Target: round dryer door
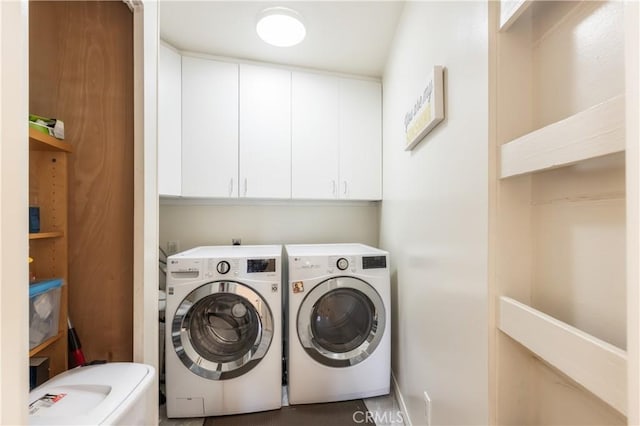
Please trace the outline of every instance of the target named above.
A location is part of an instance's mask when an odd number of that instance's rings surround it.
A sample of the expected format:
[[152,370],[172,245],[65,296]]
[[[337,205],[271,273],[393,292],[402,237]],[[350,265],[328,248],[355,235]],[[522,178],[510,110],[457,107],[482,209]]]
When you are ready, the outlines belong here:
[[265,355],[270,346],[274,330],[273,318],[268,305],[261,296],[252,289],[238,282],[226,281],[217,281],[200,286],[186,296],[178,307],[172,322],[172,341],[175,352],[187,368],[197,375],[210,379],[223,380],[240,376],[255,367]]
[[298,312],[297,323],[298,336],[303,347],[312,358],[325,365],[335,367],[348,367],[360,363],[373,353],[380,342],[385,330],[385,309],[383,301],[375,289],[365,281],[352,277],[337,277],[323,281],[315,286],[304,299]]

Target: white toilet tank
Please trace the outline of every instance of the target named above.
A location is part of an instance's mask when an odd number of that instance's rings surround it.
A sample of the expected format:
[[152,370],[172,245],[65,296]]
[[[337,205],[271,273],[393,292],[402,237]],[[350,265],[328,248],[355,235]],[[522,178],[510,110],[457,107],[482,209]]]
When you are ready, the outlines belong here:
[[130,363],[109,363],[105,364],[75,368],[57,376],[31,391],[29,398],[29,424],[36,425],[147,425],[157,412],[155,399],[157,392],[152,385],[155,379],[155,368],[144,364]]

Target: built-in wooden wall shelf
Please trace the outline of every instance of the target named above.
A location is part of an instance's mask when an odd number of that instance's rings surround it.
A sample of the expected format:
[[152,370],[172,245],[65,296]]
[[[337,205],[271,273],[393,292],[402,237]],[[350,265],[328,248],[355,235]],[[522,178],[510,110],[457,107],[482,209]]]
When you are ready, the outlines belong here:
[[30,204],[40,207],[40,224],[42,232],[28,234],[29,243],[29,256],[34,260],[29,265],[30,274],[38,279],[54,277],[61,278],[64,282],[60,294],[58,333],[29,351],[29,356],[40,356],[49,358],[50,376],[54,376],[68,369],[67,324],[68,298],[68,160],[68,154],[73,151],[71,144],[34,129],[29,128],[29,188]]
[[29,240],[42,239],[59,238],[64,236],[64,233],[60,231],[54,231],[52,232],[46,232],[30,233],[29,235]]
[[59,331],[57,335],[53,336],[45,341],[39,345],[30,350],[29,357],[35,356],[39,354],[44,350],[60,340],[67,337],[65,332]]
[[531,0],[500,0],[500,21],[499,25],[500,31],[508,31],[512,24],[517,21],[520,16],[528,9],[531,4]]
[[621,413],[626,415],[626,394],[627,356],[625,351],[533,308],[508,297],[500,297],[499,329],[524,346],[536,355],[578,383]]
[[73,151],[72,145],[64,141],[43,133],[29,127],[29,149],[33,151],[61,151],[69,153]]
[[624,96],[620,95],[567,118],[534,131],[501,146],[501,178],[509,177],[573,164],[577,162],[623,151],[625,147],[625,103]]
[[638,217],[625,212],[628,196],[637,186],[637,180],[630,179],[626,115],[633,99],[625,82],[627,4],[614,1],[564,1],[500,0],[489,3],[489,71],[490,163],[494,172],[490,187],[491,220],[495,236],[492,246],[494,271],[490,286],[490,321],[496,332],[490,335],[490,423],[502,426],[518,424],[603,424],[620,426],[637,423],[637,409],[626,401],[635,394],[626,384],[637,366],[637,340],[633,333],[636,313],[627,294],[628,244]]

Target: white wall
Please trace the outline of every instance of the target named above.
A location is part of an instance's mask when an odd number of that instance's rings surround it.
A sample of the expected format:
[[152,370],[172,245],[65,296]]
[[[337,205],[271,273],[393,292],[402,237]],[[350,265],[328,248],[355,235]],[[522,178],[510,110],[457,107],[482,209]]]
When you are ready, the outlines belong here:
[[160,245],[165,249],[167,241],[178,241],[180,251],[201,245],[229,245],[232,238],[242,238],[242,245],[251,244],[323,243],[355,242],[378,246],[378,203],[372,202],[265,202],[231,204],[227,202],[209,205],[177,204],[168,205],[161,202],[160,211]]
[[27,118],[28,112],[28,1],[1,1],[0,6],[0,301],[0,424],[24,424],[27,420],[28,368],[28,244],[27,240],[28,172]]
[[[393,369],[413,425],[427,424],[423,392],[427,391],[432,401],[431,424],[488,425],[488,333],[487,329],[488,259],[488,7],[486,2],[407,2],[401,18],[383,80],[383,135],[384,181],[380,233],[381,247],[390,251],[392,262],[393,331],[392,350]],[[403,118],[423,87],[427,73],[433,65],[445,65],[446,119],[410,152],[405,152]]]

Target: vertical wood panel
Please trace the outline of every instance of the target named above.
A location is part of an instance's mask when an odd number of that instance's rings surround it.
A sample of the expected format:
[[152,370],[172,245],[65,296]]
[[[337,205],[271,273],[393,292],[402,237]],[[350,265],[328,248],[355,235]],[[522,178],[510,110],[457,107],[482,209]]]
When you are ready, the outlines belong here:
[[128,361],[132,359],[133,237],[133,27],[132,14],[123,2],[30,2],[30,112],[61,119],[65,122],[66,140],[74,146],[74,153],[69,156],[69,308],[71,318],[80,336],[86,357],[90,360]]

